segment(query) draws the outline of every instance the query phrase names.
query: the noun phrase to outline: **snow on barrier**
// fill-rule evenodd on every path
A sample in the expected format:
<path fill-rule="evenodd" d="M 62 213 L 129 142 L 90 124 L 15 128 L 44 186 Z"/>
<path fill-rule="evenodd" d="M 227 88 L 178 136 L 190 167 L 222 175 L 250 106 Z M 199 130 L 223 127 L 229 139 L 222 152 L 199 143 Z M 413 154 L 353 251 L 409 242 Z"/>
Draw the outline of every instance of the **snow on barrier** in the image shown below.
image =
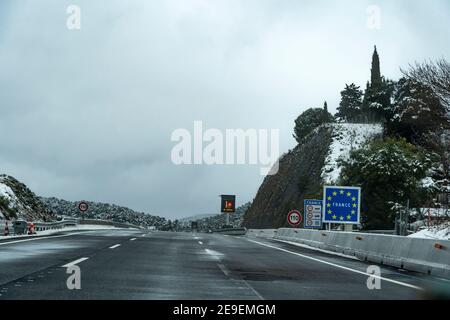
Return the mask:
<path fill-rule="evenodd" d="M 77 218 L 69 218 L 61 221 L 45 222 L 40 221 L 32 222 L 28 222 L 24 220 L 8 221 L 4 220 L 0 220 L 0 236 L 7 235 L 12 235 L 31 234 L 38 233 L 42 231 L 62 229 L 68 227 L 73 227 L 81 224 L 86 225 L 102 225 L 111 226 L 119 228 L 136 228 L 138 229 L 143 227 L 130 224 L 110 221 L 109 220 L 87 219 L 81 220 Z M 8 234 L 5 233 L 6 225 L 8 225 Z M 30 233 L 30 226 L 34 230 Z"/>
<path fill-rule="evenodd" d="M 349 232 L 327 231 L 286 228 L 278 229 L 249 229 L 247 235 L 253 237 L 271 238 L 299 243 L 314 247 L 357 257 L 361 260 L 401 268 L 407 270 L 430 274 L 443 277 L 450 279 L 450 240 L 442 240 L 424 239 L 390 235 Z"/>

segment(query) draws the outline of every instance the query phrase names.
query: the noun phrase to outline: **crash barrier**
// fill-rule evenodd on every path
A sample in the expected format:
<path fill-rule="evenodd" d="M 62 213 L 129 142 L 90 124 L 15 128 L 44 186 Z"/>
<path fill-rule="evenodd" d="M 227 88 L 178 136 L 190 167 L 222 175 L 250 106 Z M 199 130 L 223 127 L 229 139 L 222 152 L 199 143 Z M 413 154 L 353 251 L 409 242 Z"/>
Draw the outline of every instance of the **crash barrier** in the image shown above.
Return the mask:
<path fill-rule="evenodd" d="M 354 232 L 325 231 L 288 228 L 281 228 L 277 230 L 272 229 L 258 230 L 254 229 L 248 230 L 247 235 L 249 236 L 271 238 L 304 244 L 312 247 L 344 254 L 356 257 L 361 260 L 417 272 L 425 273 L 450 279 L 450 240 L 439 240 L 415 238 L 400 236 Z"/>
<path fill-rule="evenodd" d="M 276 235 L 278 229 L 248 229 L 247 231 L 247 235 L 254 237 L 269 238 L 274 238 Z"/>
<path fill-rule="evenodd" d="M 0 220 L 0 227 L 1 235 L 7 236 L 10 235 L 18 235 L 33 234 L 37 233 L 41 231 L 50 230 L 63 229 L 61 228 L 71 227 L 75 226 L 79 224 L 92 225 L 105 225 L 112 226 L 120 228 L 142 228 L 135 225 L 104 220 L 89 219 L 85 219 L 81 220 L 77 218 L 69 218 L 61 221 L 47 222 L 29 222 L 20 219 L 12 221 L 10 220 Z"/>
<path fill-rule="evenodd" d="M 79 221 L 79 224 L 96 225 L 100 225 L 113 226 L 119 228 L 131 228 L 142 229 L 144 228 L 136 225 L 118 222 L 111 221 L 109 220 L 89 219 L 83 219 Z"/>
<path fill-rule="evenodd" d="M 229 235 L 245 235 L 246 233 L 246 229 L 244 228 L 225 228 L 221 229 L 216 229 L 212 231 L 215 233 L 217 233 Z"/>
<path fill-rule="evenodd" d="M 30 229 L 30 224 L 34 224 L 34 228 L 36 232 L 41 231 L 59 229 L 67 227 L 74 226 L 78 224 L 78 219 L 73 218 L 75 219 L 69 219 L 60 221 L 52 222 L 36 222 L 32 223 L 28 222 L 28 229 Z"/>

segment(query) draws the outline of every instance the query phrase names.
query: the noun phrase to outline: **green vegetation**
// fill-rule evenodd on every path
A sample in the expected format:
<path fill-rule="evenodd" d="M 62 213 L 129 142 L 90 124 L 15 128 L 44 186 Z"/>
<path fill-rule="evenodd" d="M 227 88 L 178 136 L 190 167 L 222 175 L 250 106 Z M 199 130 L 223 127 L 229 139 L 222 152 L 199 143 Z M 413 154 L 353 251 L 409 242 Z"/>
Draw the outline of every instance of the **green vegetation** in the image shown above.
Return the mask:
<path fill-rule="evenodd" d="M 395 213 L 392 203 L 403 204 L 409 199 L 413 200 L 412 205 L 420 205 L 429 194 L 427 189 L 423 188 L 421 182 L 427 174 L 437 163 L 437 156 L 415 146 L 409 143 L 404 139 L 387 138 L 383 140 L 375 140 L 364 147 L 351 153 L 350 159 L 342 162 L 341 185 L 362 186 L 362 225 L 367 229 L 392 229 Z"/>

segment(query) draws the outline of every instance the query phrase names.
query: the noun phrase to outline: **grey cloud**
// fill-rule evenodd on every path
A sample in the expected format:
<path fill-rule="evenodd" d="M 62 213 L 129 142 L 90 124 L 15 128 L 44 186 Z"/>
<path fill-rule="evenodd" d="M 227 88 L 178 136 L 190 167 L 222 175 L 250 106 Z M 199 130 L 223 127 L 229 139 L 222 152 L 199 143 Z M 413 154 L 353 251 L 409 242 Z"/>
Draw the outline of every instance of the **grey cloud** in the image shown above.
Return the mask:
<path fill-rule="evenodd" d="M 227 0 L 105 1 L 24 1 L 1 1 L 0 11 L 0 168 L 6 173 L 16 176 L 41 195 L 62 197 L 70 200 L 83 199 L 116 203 L 140 210 L 171 217 L 218 211 L 218 193 L 236 193 L 240 204 L 252 199 L 262 181 L 258 166 L 175 166 L 170 162 L 171 132 L 178 128 L 192 129 L 194 120 L 202 120 L 206 128 L 280 128 L 282 153 L 295 145 L 292 136 L 293 120 L 306 108 L 320 105 L 327 99 L 331 111 L 336 109 L 343 84 L 351 82 L 364 86 L 369 76 L 371 50 L 374 44 L 378 45 L 384 74 L 392 79 L 400 76 L 399 67 L 427 57 L 449 57 L 449 29 L 450 9 L 447 1 L 338 1 L 249 1 Z M 370 4 L 380 4 L 383 21 L 381 31 L 371 31 L 366 28 L 366 7 Z M 82 29 L 77 31 L 66 30 L 66 6 L 77 3 L 82 9 Z"/>

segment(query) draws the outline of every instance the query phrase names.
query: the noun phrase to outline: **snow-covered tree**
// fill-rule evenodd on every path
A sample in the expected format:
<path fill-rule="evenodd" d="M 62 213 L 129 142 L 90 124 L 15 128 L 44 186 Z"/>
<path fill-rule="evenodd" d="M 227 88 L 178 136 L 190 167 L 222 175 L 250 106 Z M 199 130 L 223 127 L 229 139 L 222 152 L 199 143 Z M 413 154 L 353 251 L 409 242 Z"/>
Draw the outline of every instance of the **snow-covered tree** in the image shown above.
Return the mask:
<path fill-rule="evenodd" d="M 360 116 L 361 112 L 362 99 L 363 93 L 359 86 L 356 86 L 353 82 L 349 85 L 346 84 L 345 89 L 341 93 L 341 100 L 338 108 L 337 109 L 337 114 L 335 115 L 337 119 L 349 122 L 355 120 Z"/>
<path fill-rule="evenodd" d="M 408 70 L 402 70 L 403 73 L 407 78 L 425 85 L 432 89 L 436 96 L 440 99 L 442 104 L 446 107 L 448 112 L 450 112 L 450 63 L 444 59 L 440 59 L 440 60 L 433 62 L 416 63 L 414 66 L 410 66 Z"/>
<path fill-rule="evenodd" d="M 392 134 L 398 134 L 404 137 L 411 142 L 423 145 L 427 142 L 424 139 L 427 134 L 434 132 L 442 132 L 443 130 L 450 129 L 450 120 L 447 114 L 447 110 L 442 104 L 440 99 L 430 87 L 413 79 L 403 78 L 399 80 L 394 93 L 394 102 L 390 111 L 390 118 L 388 124 L 388 131 Z"/>
<path fill-rule="evenodd" d="M 362 148 L 352 152 L 349 159 L 342 162 L 341 183 L 345 185 L 362 186 L 362 223 L 365 229 L 389 229 L 393 227 L 396 212 L 392 209 L 392 203 L 404 203 L 408 200 L 421 202 L 425 198 L 429 196 L 421 182 L 435 165 L 436 161 L 436 155 L 425 152 L 403 139 L 388 138 L 384 140 L 376 140 Z"/>

